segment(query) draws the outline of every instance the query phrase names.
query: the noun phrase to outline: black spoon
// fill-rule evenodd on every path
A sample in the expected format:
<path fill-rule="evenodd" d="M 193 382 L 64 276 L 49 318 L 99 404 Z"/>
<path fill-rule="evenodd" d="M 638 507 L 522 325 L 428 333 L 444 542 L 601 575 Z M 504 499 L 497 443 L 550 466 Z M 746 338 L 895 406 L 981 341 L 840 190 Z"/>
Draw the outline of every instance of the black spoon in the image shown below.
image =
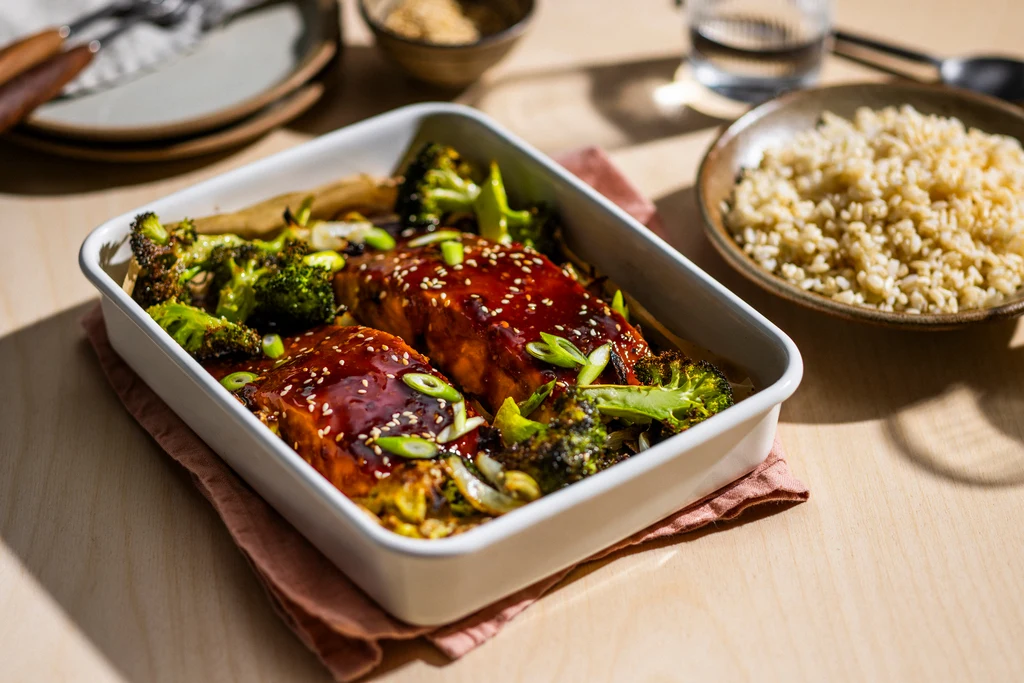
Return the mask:
<path fill-rule="evenodd" d="M 951 86 L 971 90 L 1013 102 L 1024 101 L 1024 60 L 998 56 L 974 56 L 942 58 L 839 30 L 833 32 L 837 43 L 834 50 L 848 57 L 839 42 L 846 43 L 914 62 L 928 64 L 937 68 L 941 82 Z"/>

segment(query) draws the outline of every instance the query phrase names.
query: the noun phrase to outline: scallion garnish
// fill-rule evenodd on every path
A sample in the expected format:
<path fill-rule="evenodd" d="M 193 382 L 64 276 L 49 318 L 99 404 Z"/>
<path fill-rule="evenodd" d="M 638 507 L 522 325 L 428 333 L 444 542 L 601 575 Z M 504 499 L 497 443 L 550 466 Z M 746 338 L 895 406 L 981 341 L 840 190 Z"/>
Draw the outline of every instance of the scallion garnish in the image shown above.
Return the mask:
<path fill-rule="evenodd" d="M 628 307 L 625 303 L 623 295 L 621 290 L 617 290 L 612 300 L 611 308 L 618 313 L 628 322 L 629 320 L 629 311 Z"/>
<path fill-rule="evenodd" d="M 560 367 L 569 368 L 574 368 L 587 364 L 587 358 L 569 339 L 541 332 L 542 342 L 530 342 L 525 347 L 528 353 L 538 359 Z"/>
<path fill-rule="evenodd" d="M 375 443 L 382 449 L 392 454 L 411 459 L 427 459 L 435 457 L 439 450 L 436 444 L 420 437 L 412 436 L 388 436 L 377 438 Z"/>
<path fill-rule="evenodd" d="M 249 383 L 257 379 L 257 375 L 250 372 L 241 371 L 229 374 L 219 381 L 221 384 L 230 391 L 234 392 L 239 390 Z"/>
<path fill-rule="evenodd" d="M 600 346 L 589 355 L 587 363 L 580 371 L 577 378 L 577 386 L 587 386 L 591 384 L 599 377 L 606 367 L 610 359 L 611 345 L 607 343 Z"/>
<path fill-rule="evenodd" d="M 461 264 L 464 258 L 464 248 L 461 242 L 450 240 L 441 243 L 442 257 L 447 266 L 453 266 Z"/>
<path fill-rule="evenodd" d="M 296 223 L 300 226 L 305 226 L 308 222 L 311 215 L 311 210 L 314 199 L 314 195 L 310 195 L 303 200 L 298 210 L 294 216 Z"/>
<path fill-rule="evenodd" d="M 273 333 L 262 336 L 262 348 L 265 355 L 269 358 L 276 359 L 282 356 L 285 351 L 282 338 L 277 333 Z"/>
<path fill-rule="evenodd" d="M 345 265 L 345 259 L 339 254 L 332 250 L 324 250 L 303 256 L 303 262 L 308 265 L 323 267 L 331 273 L 341 270 Z"/>
<path fill-rule="evenodd" d="M 450 240 L 456 240 L 462 237 L 460 232 L 452 230 L 439 230 L 434 232 L 426 233 L 409 240 L 408 246 L 413 247 L 420 247 L 439 242 L 444 242 Z"/>
<path fill-rule="evenodd" d="M 522 417 L 527 417 L 542 404 L 550 394 L 555 384 L 555 380 L 553 380 L 540 387 L 528 398 L 518 404 Z"/>
<path fill-rule="evenodd" d="M 437 442 L 443 444 L 455 440 L 484 425 L 486 422 L 483 417 L 477 416 L 467 419 L 465 401 L 460 400 L 452 405 L 453 413 L 453 423 L 443 429 L 437 437 Z"/>
<path fill-rule="evenodd" d="M 462 400 L 461 394 L 454 388 L 435 376 L 425 373 L 412 372 L 404 374 L 401 378 L 406 385 L 415 390 L 432 397 L 445 400 L 454 403 Z"/>
<path fill-rule="evenodd" d="M 366 244 L 377 250 L 386 251 L 395 248 L 396 243 L 393 237 L 386 231 L 378 227 L 371 227 L 362 232 L 362 241 Z"/>

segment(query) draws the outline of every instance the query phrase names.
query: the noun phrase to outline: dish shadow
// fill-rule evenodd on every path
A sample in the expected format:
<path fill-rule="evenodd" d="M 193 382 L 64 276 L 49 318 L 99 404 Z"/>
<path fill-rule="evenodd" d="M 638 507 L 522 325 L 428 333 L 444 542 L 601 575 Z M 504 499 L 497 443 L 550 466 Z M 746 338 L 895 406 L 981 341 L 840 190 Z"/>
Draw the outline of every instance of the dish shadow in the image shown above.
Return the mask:
<path fill-rule="evenodd" d="M 241 147 L 216 152 L 199 157 L 174 161 L 127 164 L 74 159 L 26 148 L 9 141 L 0 139 L 0 159 L 12 160 L 0 165 L 0 193 L 27 196 L 49 196 L 88 193 L 113 188 L 139 185 L 190 173 L 217 162 L 238 152 Z"/>
<path fill-rule="evenodd" d="M 460 93 L 416 81 L 406 75 L 374 46 L 345 45 L 340 48 L 339 54 L 319 78 L 328 87 L 323 96 L 311 109 L 287 124 L 287 128 L 310 135 L 317 136 L 401 106 L 430 101 L 446 101 L 454 99 Z"/>
<path fill-rule="evenodd" d="M 699 111 L 672 97 L 660 98 L 659 94 L 674 83 L 683 60 L 677 53 L 669 56 L 626 62 L 543 69 L 503 77 L 471 87 L 459 100 L 466 104 L 484 109 L 501 107 L 503 91 L 515 89 L 517 109 L 533 106 L 558 107 L 550 99 L 551 93 L 560 89 L 577 87 L 575 79 L 585 79 L 585 93 L 599 119 L 612 126 L 618 134 L 614 138 L 594 128 L 592 123 L 580 121 L 575 134 L 572 127 L 558 127 L 557 133 L 560 149 L 576 146 L 600 144 L 606 151 L 719 126 L 729 121 Z M 552 145 L 539 142 L 538 146 L 550 152 Z"/>
<path fill-rule="evenodd" d="M 651 541 L 619 550 L 599 559 L 585 562 L 577 567 L 545 594 L 546 597 L 555 594 L 576 582 L 600 570 L 618 559 L 654 549 L 670 547 L 696 541 L 708 535 L 733 529 L 759 521 L 797 506 L 798 502 L 778 502 L 758 505 L 745 511 L 735 519 L 708 525 L 680 535 Z M 385 658 L 381 666 L 362 680 L 369 681 L 377 680 L 415 662 L 420 662 L 439 669 L 451 663 L 449 659 L 423 638 L 408 641 L 391 641 L 384 645 Z M 487 647 L 486 642 L 480 647 Z"/>
<path fill-rule="evenodd" d="M 973 485 L 995 486 L 1024 484 L 1024 418 L 1024 391 L 1020 382 L 1024 375 L 1024 345 L 1014 338 L 1020 321 L 998 321 L 947 332 L 906 331 L 850 322 L 806 309 L 761 290 L 730 267 L 706 238 L 694 188 L 687 187 L 656 200 L 668 241 L 683 254 L 783 329 L 799 347 L 805 364 L 804 378 L 796 394 L 783 405 L 782 420 L 795 423 L 832 424 L 882 420 L 888 437 L 905 458 L 935 474 Z M 1005 439 L 1007 449 L 997 454 L 985 454 L 983 461 L 965 461 L 972 444 L 992 436 L 974 432 L 971 425 L 988 424 Z M 950 439 L 956 437 L 959 454 L 948 455 Z M 946 428 L 944 434 L 928 427 L 937 424 Z M 924 409 L 935 411 L 929 418 L 921 416 Z M 969 411 L 978 419 L 967 420 Z"/>
<path fill-rule="evenodd" d="M 0 384 L 19 397 L 0 411 L 0 427 L 6 452 L 0 462 L 0 541 L 62 610 L 74 627 L 127 682 L 187 682 L 248 675 L 276 680 L 330 680 L 325 670 L 275 614 L 258 581 L 212 509 L 193 486 L 187 473 L 164 456 L 153 440 L 126 413 L 103 374 L 81 330 L 80 319 L 96 302 L 85 303 L 0 338 Z M 261 644 L 244 655 L 228 650 L 238 640 Z"/>

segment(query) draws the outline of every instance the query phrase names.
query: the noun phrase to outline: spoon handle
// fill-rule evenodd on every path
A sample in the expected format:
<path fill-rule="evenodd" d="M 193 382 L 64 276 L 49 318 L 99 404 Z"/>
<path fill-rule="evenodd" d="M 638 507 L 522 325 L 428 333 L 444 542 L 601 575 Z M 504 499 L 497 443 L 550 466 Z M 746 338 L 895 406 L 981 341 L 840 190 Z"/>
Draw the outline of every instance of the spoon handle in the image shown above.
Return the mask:
<path fill-rule="evenodd" d="M 838 40 L 911 61 L 928 64 L 937 67 L 941 66 L 941 60 L 933 56 L 906 48 L 887 43 L 844 31 L 836 30 L 833 35 Z"/>

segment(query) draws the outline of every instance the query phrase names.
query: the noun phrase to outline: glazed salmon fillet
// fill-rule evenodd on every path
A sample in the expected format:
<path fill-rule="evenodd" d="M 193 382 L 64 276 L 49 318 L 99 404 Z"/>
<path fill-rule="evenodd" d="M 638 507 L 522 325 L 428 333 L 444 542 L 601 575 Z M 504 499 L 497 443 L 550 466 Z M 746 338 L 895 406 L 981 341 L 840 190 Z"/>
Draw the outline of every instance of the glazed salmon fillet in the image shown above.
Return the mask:
<path fill-rule="evenodd" d="M 613 347 L 612 361 L 597 382 L 638 384 L 632 368 L 636 361 L 648 353 L 648 345 L 633 326 L 546 257 L 523 245 L 500 245 L 472 234 L 463 234 L 464 258 L 460 265 L 447 266 L 437 244 L 415 247 L 400 243 L 397 249 L 384 253 L 367 253 L 351 260 L 348 266 L 334 277 L 335 296 L 360 323 L 395 334 L 426 355 L 463 391 L 476 396 L 493 413 L 509 395 L 520 402 L 542 385 L 557 379 L 562 387 L 574 383 L 577 371 L 554 366 L 530 356 L 525 345 L 540 340 L 541 331 L 569 339 L 586 354 L 608 342 Z"/>
<path fill-rule="evenodd" d="M 366 327 L 325 325 L 284 339 L 285 354 L 279 359 L 210 364 L 207 368 L 218 379 L 237 371 L 253 372 L 258 377 L 238 393 L 239 398 L 311 465 L 341 491 L 351 497 L 365 496 L 380 479 L 409 461 L 380 449 L 374 441 L 381 436 L 417 436 L 431 441 L 454 420 L 452 403 L 426 395 L 408 386 L 401 378 L 407 373 L 426 373 L 448 382 L 425 358 L 396 336 Z M 476 453 L 476 431 L 441 446 L 441 452 L 471 457 Z"/>

